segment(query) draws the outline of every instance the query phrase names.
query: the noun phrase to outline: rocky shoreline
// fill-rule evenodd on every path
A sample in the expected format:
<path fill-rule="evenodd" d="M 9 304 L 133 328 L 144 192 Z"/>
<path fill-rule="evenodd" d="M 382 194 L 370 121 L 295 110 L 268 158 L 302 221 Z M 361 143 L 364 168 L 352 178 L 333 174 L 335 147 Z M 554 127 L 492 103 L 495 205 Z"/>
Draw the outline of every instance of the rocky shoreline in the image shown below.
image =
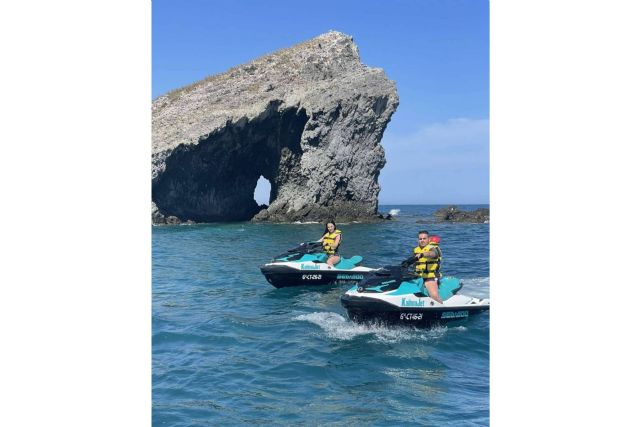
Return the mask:
<path fill-rule="evenodd" d="M 439 209 L 432 215 L 440 221 L 458 223 L 462 222 L 469 223 L 489 223 L 490 217 L 490 210 L 487 208 L 479 208 L 473 211 L 466 211 L 460 210 L 457 206 L 454 205 Z"/>

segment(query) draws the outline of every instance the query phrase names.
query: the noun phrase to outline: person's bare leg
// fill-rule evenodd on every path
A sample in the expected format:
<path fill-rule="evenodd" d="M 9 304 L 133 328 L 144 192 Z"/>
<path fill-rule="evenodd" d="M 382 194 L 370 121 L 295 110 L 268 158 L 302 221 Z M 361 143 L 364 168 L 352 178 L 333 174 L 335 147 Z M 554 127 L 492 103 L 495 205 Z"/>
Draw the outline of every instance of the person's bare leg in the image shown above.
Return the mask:
<path fill-rule="evenodd" d="M 328 258 L 327 263 L 330 267 L 334 267 L 332 266 L 340 261 L 340 257 L 335 255 L 333 255 Z"/>
<path fill-rule="evenodd" d="M 431 298 L 440 303 L 443 303 L 439 295 L 438 286 L 438 282 L 435 280 L 429 280 L 431 281 L 426 281 L 424 282 L 425 286 L 427 289 Z"/>

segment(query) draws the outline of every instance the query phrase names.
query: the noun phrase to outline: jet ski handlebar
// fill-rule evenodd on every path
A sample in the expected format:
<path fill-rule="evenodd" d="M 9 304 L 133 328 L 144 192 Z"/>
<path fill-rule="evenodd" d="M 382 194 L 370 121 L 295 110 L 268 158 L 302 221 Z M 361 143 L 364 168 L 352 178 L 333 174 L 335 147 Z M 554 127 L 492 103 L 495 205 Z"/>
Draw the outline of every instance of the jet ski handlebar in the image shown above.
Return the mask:
<path fill-rule="evenodd" d="M 303 242 L 301 243 L 297 246 L 293 248 L 288 250 L 288 253 L 308 253 L 317 251 L 318 249 L 322 249 L 322 242 L 319 242 L 315 241 L 313 242 Z"/>
<path fill-rule="evenodd" d="M 417 260 L 417 258 L 413 255 L 408 258 L 402 261 L 400 265 L 400 266 L 405 268 L 410 266 L 416 262 Z"/>
<path fill-rule="evenodd" d="M 402 261 L 399 265 L 387 265 L 376 271 L 376 275 L 381 276 L 396 276 L 409 277 L 418 276 L 409 267 L 416 262 L 415 256 L 411 256 L 411 257 L 407 259 Z"/>

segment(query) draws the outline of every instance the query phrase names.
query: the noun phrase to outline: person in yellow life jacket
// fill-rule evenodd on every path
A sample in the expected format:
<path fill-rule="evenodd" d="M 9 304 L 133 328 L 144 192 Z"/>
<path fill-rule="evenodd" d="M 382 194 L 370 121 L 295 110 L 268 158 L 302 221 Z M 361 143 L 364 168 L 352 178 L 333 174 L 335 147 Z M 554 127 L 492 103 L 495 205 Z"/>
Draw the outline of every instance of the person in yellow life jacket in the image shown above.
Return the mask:
<path fill-rule="evenodd" d="M 328 254 L 327 264 L 332 267 L 341 260 L 338 254 L 338 248 L 341 242 L 341 236 L 342 232 L 336 228 L 335 222 L 329 220 L 326 224 L 325 231 L 323 235 L 320 240 L 322 241 L 324 251 Z"/>
<path fill-rule="evenodd" d="M 440 271 L 440 267 L 442 255 L 439 245 L 439 238 L 429 238 L 429 234 L 425 229 L 418 232 L 418 246 L 413 251 L 415 259 L 415 272 L 424 279 L 424 285 L 427 289 L 431 298 L 442 304 L 438 289 L 439 280 L 442 275 Z"/>

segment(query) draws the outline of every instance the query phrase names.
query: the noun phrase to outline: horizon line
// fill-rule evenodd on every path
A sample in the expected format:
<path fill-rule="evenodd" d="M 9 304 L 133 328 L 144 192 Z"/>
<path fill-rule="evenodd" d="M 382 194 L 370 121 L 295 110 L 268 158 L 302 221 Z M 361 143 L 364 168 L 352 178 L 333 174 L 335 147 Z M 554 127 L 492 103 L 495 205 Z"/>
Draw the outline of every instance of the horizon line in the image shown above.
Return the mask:
<path fill-rule="evenodd" d="M 388 205 L 392 204 L 403 205 L 415 206 L 422 205 L 474 205 L 488 205 L 491 203 L 487 202 L 480 203 L 478 202 L 461 202 L 439 203 L 415 203 L 395 202 L 379 202 L 379 205 Z"/>

